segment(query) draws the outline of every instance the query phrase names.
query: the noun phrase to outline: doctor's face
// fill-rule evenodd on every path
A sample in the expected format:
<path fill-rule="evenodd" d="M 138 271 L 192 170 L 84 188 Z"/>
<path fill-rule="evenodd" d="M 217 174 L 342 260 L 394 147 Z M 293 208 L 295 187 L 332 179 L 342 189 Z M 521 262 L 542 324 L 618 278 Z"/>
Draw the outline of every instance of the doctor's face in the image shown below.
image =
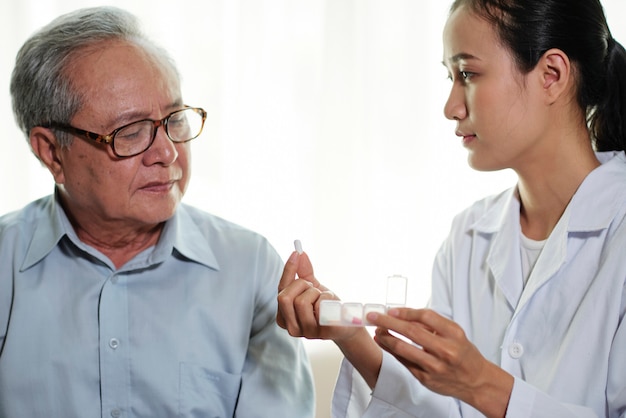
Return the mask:
<path fill-rule="evenodd" d="M 448 119 L 456 121 L 456 135 L 462 139 L 462 144 L 468 151 L 468 162 L 472 168 L 485 171 L 519 167 L 529 161 L 535 144 L 540 139 L 548 121 L 542 113 L 539 91 L 533 83 L 527 83 L 529 74 L 524 75 L 517 68 L 508 50 L 501 43 L 490 23 L 461 6 L 450 15 L 443 32 L 444 57 L 443 62 L 447 69 L 452 83 L 450 94 L 444 108 L 444 114 Z"/>

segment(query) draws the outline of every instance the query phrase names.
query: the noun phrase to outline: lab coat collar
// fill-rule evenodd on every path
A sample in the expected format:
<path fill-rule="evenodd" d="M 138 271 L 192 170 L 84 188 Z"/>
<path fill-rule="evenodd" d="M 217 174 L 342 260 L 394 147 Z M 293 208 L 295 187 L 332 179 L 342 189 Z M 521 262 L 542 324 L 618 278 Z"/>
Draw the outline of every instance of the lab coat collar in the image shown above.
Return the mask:
<path fill-rule="evenodd" d="M 602 164 L 590 173 L 581 184 L 546 242 L 543 253 L 550 256 L 540 256 L 525 287 L 521 272 L 520 249 L 520 205 L 517 188 L 512 188 L 492 198 L 494 202 L 490 207 L 471 227 L 474 233 L 492 235 L 489 252 L 486 261 L 496 281 L 513 309 L 519 312 L 535 291 L 551 278 L 567 259 L 567 239 L 570 233 L 591 233 L 608 228 L 614 218 L 626 200 L 626 157 L 624 152 L 597 153 Z M 594 205 L 586 204 L 593 201 Z"/>
<path fill-rule="evenodd" d="M 595 153 L 602 164 L 594 170 L 585 178 L 572 198 L 567 208 L 572 210 L 568 215 L 567 232 L 591 232 L 604 229 L 609 226 L 617 212 L 626 203 L 626 187 L 624 187 L 626 168 L 626 156 L 623 151 L 617 152 L 616 151 Z M 518 191 L 516 186 L 494 197 L 497 202 L 472 225 L 472 229 L 481 233 L 495 233 L 502 230 L 507 222 L 514 221 L 519 225 L 519 213 L 520 207 Z M 594 202 L 593 206 L 585 203 L 585 202 Z M 511 217 L 511 212 L 515 212 L 516 216 Z"/>
<path fill-rule="evenodd" d="M 524 287 L 521 265 L 519 230 L 519 216 L 520 206 L 515 187 L 495 197 L 496 201 L 486 213 L 474 223 L 473 228 L 476 233 L 482 235 L 490 235 L 488 252 L 486 262 L 497 284 L 513 310 L 517 307 Z"/>
<path fill-rule="evenodd" d="M 598 231 L 609 227 L 614 218 L 626 202 L 626 156 L 623 151 L 617 152 L 607 152 L 597 153 L 598 158 L 602 164 L 590 173 L 585 179 L 573 197 L 569 205 L 571 212 L 567 232 L 589 232 Z"/>

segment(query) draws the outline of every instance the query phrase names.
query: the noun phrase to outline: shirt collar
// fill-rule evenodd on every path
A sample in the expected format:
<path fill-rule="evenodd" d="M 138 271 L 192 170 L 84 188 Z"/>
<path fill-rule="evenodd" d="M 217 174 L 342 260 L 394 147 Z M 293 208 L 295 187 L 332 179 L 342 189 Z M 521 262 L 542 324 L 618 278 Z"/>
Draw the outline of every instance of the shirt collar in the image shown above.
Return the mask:
<path fill-rule="evenodd" d="M 173 217 L 166 222 L 160 239 L 155 249 L 155 257 L 160 253 L 163 258 L 170 255 L 173 249 L 184 257 L 218 271 L 220 267 L 207 237 L 203 235 L 202 231 L 192 217 L 187 209 L 186 205 L 180 204 Z"/>
<path fill-rule="evenodd" d="M 164 228 L 158 243 L 149 257 L 149 263 L 162 262 L 175 251 L 187 259 L 204 265 L 215 270 L 219 270 L 219 265 L 214 253 L 209 244 L 209 240 L 203 234 L 188 212 L 185 206 L 180 204 L 173 217 L 166 221 Z M 22 272 L 46 257 L 65 235 L 77 246 L 84 250 L 88 247 L 79 240 L 60 203 L 57 192 L 54 196 L 42 200 L 43 214 L 37 221 L 34 229 L 31 242 L 21 267 Z"/>
<path fill-rule="evenodd" d="M 44 258 L 58 243 L 66 233 L 62 220 L 65 216 L 58 202 L 55 195 L 41 200 L 43 215 L 36 220 L 30 244 L 24 260 L 21 267 L 21 271 L 24 271 Z"/>

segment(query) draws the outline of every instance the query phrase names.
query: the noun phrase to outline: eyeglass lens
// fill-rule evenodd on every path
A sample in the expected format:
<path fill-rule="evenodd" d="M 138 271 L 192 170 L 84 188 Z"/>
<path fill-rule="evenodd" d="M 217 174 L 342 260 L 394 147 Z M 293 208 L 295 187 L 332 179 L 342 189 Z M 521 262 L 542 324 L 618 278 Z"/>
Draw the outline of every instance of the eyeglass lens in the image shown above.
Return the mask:
<path fill-rule="evenodd" d="M 128 125 L 118 130 L 114 137 L 113 144 L 115 153 L 120 156 L 129 156 L 138 154 L 148 149 L 152 143 L 155 135 L 155 129 L 158 129 L 154 122 L 148 120 L 144 121 L 139 121 Z M 174 142 L 185 142 L 195 138 L 201 133 L 203 125 L 203 116 L 192 108 L 187 108 L 173 113 L 166 119 L 164 128 L 169 138 Z"/>

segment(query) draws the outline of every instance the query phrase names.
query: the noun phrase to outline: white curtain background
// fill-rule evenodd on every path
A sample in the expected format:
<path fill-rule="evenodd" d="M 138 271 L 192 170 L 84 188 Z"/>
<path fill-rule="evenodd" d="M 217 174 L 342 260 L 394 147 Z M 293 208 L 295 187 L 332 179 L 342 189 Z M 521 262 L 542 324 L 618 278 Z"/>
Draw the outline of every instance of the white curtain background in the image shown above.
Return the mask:
<path fill-rule="evenodd" d="M 204 134 L 193 143 L 193 177 L 185 201 L 266 235 L 286 260 L 293 248 L 293 239 L 301 239 L 315 266 L 318 277 L 345 300 L 384 303 L 386 276 L 393 273 L 408 276 L 408 304 L 422 307 L 429 297 L 431 263 L 454 215 L 475 200 L 513 185 L 515 178 L 511 172 L 477 173 L 466 166 L 466 154 L 454 132 L 454 123 L 445 120 L 442 110 L 450 85 L 441 62 L 441 32 L 450 2 L 439 0 L 225 0 L 116 0 L 106 3 L 126 8 L 140 17 L 147 32 L 172 53 L 183 76 L 183 91 L 187 104 L 204 107 L 209 114 Z M 4 116 L 3 134 L 0 140 L 1 214 L 13 210 L 53 190 L 52 178 L 32 156 L 12 117 L 8 85 L 16 51 L 29 35 L 57 15 L 79 7 L 103 4 L 94 0 L 3 0 L 3 11 L 0 15 L 0 80 L 1 84 L 0 111 Z M 626 44 L 626 7 L 622 0 L 603 1 L 615 37 Z"/>

